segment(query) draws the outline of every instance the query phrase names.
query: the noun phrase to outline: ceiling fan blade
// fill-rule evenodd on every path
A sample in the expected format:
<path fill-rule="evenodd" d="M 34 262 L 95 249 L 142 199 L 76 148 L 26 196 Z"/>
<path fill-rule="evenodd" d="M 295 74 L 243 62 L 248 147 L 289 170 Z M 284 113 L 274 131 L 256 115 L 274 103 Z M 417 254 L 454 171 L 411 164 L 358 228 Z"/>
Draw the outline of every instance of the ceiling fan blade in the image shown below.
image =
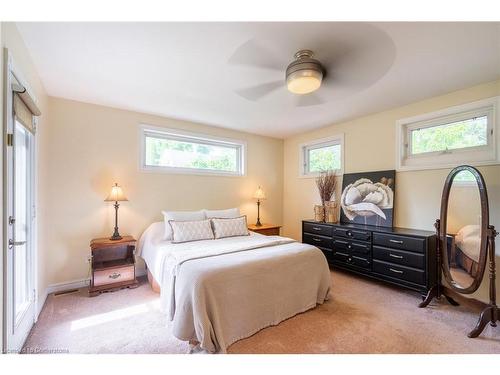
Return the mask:
<path fill-rule="evenodd" d="M 296 102 L 296 106 L 298 107 L 309 106 L 320 105 L 325 103 L 327 102 L 314 94 L 307 94 L 303 95 L 297 95 Z"/>
<path fill-rule="evenodd" d="M 284 84 L 282 80 L 278 81 L 274 81 L 254 86 L 238 90 L 235 90 L 237 94 L 247 99 L 252 101 L 256 101 L 264 97 L 274 91 L 284 86 Z"/>
<path fill-rule="evenodd" d="M 287 61 L 284 62 L 273 53 L 274 52 L 256 43 L 254 40 L 250 39 L 239 47 L 229 59 L 228 62 L 231 65 L 249 66 L 267 69 L 284 71 L 287 66 Z"/>
<path fill-rule="evenodd" d="M 369 43 L 369 37 L 367 37 L 350 43 L 346 45 L 337 45 L 337 48 L 328 55 L 323 58 L 322 63 L 327 73 L 324 78 L 325 88 L 331 91 L 335 86 L 345 92 L 348 91 L 354 92 L 374 82 L 384 75 L 392 65 L 395 57 L 395 50 L 394 46 L 391 42 L 383 43 Z"/>

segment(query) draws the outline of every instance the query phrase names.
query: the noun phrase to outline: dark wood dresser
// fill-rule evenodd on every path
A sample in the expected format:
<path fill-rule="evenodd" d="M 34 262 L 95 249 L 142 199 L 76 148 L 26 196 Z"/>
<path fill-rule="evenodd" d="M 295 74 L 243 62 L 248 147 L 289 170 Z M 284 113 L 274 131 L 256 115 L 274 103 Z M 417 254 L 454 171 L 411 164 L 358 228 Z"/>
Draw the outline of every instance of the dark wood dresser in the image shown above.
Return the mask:
<path fill-rule="evenodd" d="M 436 257 L 436 237 L 434 232 L 401 228 L 387 228 L 349 224 L 340 224 L 320 223 L 312 220 L 302 221 L 302 241 L 315 246 L 322 250 L 331 266 L 339 268 L 404 287 L 426 294 L 431 287 L 435 285 L 437 268 Z"/>

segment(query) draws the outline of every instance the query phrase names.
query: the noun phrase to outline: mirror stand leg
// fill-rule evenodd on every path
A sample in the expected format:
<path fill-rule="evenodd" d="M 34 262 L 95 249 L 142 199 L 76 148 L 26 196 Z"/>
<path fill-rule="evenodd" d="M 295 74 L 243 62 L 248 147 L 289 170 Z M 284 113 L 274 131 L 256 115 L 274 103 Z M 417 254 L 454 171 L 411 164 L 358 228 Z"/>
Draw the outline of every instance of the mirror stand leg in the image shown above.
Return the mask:
<path fill-rule="evenodd" d="M 500 310 L 496 304 L 496 273 L 495 258 L 496 254 L 495 249 L 495 238 L 498 234 L 493 225 L 489 225 L 488 228 L 489 233 L 488 234 L 489 263 L 490 285 L 490 303 L 481 313 L 477 325 L 468 335 L 469 338 L 474 338 L 480 335 L 488 323 L 493 327 L 497 326 L 496 322 L 500 320 Z"/>
<path fill-rule="evenodd" d="M 422 308 L 427 307 L 434 297 L 435 299 L 439 301 L 443 295 L 447 301 L 453 306 L 459 306 L 459 303 L 455 301 L 452 297 L 446 294 L 439 285 L 434 285 L 428 292 L 426 296 L 422 302 L 417 307 Z"/>
<path fill-rule="evenodd" d="M 439 299 L 439 289 L 437 285 L 435 285 L 429 290 L 426 296 L 422 302 L 417 306 L 420 308 L 422 308 L 427 307 L 432 300 L 434 298 Z"/>
<path fill-rule="evenodd" d="M 499 308 L 495 305 L 493 306 L 489 306 L 484 309 L 481 313 L 478 322 L 476 326 L 468 335 L 469 338 L 474 338 L 479 336 L 489 322 L 491 326 L 496 327 L 496 322 L 499 321 Z"/>
<path fill-rule="evenodd" d="M 445 294 L 443 294 L 448 302 L 453 306 L 458 306 L 461 305 L 457 302 L 451 297 Z"/>

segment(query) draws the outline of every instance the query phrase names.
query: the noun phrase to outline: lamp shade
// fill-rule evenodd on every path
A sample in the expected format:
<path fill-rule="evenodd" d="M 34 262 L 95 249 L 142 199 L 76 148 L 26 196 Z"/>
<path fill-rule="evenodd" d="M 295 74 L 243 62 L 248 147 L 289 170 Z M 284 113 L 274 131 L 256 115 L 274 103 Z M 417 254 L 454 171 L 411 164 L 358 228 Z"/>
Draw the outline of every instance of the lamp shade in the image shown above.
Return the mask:
<path fill-rule="evenodd" d="M 260 186 L 259 186 L 255 193 L 254 194 L 253 198 L 255 199 L 262 200 L 266 199 L 265 193 L 264 192 Z"/>
<path fill-rule="evenodd" d="M 104 200 L 107 201 L 128 201 L 128 200 L 125 196 L 121 187 L 116 183 L 115 184 L 112 188 L 110 193 L 106 199 Z"/>

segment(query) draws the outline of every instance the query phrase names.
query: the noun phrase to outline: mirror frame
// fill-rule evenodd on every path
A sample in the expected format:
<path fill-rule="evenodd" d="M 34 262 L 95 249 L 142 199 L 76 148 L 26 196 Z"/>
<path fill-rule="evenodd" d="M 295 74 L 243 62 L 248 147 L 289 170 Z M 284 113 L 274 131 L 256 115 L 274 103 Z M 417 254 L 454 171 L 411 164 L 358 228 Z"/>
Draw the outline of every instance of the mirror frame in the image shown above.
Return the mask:
<path fill-rule="evenodd" d="M 441 209 L 439 235 L 439 244 L 441 251 L 441 267 L 446 280 L 450 288 L 455 291 L 462 294 L 470 294 L 476 291 L 482 282 L 486 266 L 488 247 L 488 238 L 489 216 L 488 197 L 485 182 L 480 172 L 474 167 L 465 165 L 454 168 L 449 174 L 444 185 L 441 203 Z M 480 195 L 481 215 L 481 230 L 480 253 L 478 265 L 478 271 L 471 285 L 465 288 L 459 286 L 453 279 L 450 271 L 447 247 L 447 221 L 449 197 L 455 176 L 462 171 L 469 171 L 475 178 L 477 187 Z"/>

